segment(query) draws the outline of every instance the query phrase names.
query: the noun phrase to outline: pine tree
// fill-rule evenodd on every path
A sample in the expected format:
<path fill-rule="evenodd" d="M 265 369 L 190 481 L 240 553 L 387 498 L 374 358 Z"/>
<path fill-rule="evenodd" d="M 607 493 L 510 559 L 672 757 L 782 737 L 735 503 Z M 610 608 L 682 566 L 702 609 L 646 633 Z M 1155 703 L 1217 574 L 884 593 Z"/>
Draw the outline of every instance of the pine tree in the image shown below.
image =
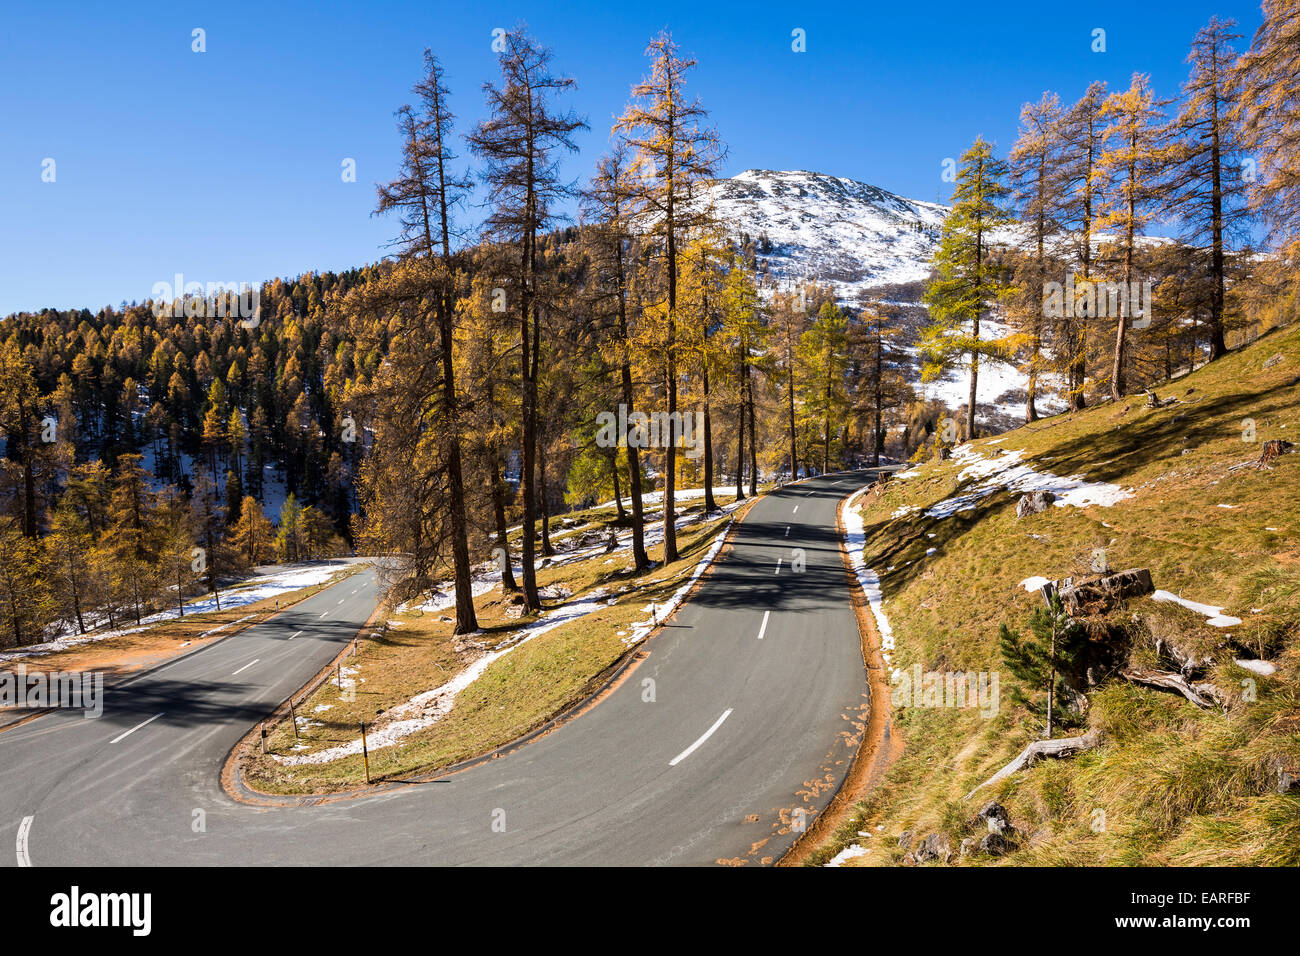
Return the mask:
<path fill-rule="evenodd" d="M 1086 631 L 1065 612 L 1058 595 L 1052 594 L 1050 605 L 1036 607 L 1028 624 L 1034 638 L 1028 638 L 1002 624 L 999 633 L 1001 654 L 1006 667 L 1024 686 L 1013 686 L 1011 695 L 1014 702 L 1046 720 L 1044 737 L 1051 738 L 1055 726 L 1077 726 L 1081 716 L 1059 705 L 1070 694 L 1065 676 L 1076 670 L 1087 645 Z"/>
<path fill-rule="evenodd" d="M 994 157 L 991 145 L 980 138 L 962 155 L 955 184 L 952 207 L 944 221 L 940 243 L 935 255 L 934 276 L 926 288 L 924 299 L 930 307 L 932 322 L 923 335 L 921 346 L 929 378 L 954 364 L 961 355 L 969 360 L 969 394 L 965 437 L 974 439 L 979 357 L 1006 360 L 1003 348 L 998 342 L 980 339 L 980 318 L 1006 296 L 1009 288 L 991 254 L 990 234 L 1012 221 L 1005 205 L 1008 195 L 1006 164 Z"/>
<path fill-rule="evenodd" d="M 809 328 L 801 337 L 798 351 L 805 391 L 802 404 L 806 415 L 821 424 L 823 451 L 823 473 L 829 473 L 831 461 L 831 423 L 844 421 L 849 405 L 845 379 L 849 363 L 848 344 L 848 321 L 841 308 L 829 301 L 823 305 Z"/>

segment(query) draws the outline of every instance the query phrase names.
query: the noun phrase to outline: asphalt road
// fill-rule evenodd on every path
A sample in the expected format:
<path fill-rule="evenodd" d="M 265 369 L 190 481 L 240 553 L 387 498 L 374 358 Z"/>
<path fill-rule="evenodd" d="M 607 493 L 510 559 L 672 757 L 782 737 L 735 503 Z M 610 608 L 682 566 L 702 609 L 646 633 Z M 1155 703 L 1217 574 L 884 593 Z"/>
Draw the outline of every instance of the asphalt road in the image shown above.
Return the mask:
<path fill-rule="evenodd" d="M 837 503 L 869 478 L 862 472 L 791 485 L 758 501 L 734 534 L 733 548 L 647 648 L 649 656 L 595 708 L 506 756 L 439 779 L 370 796 L 305 807 L 255 807 L 233 801 L 217 779 L 225 755 L 254 722 L 319 670 L 359 630 L 376 605 L 374 572 L 366 569 L 268 621 L 107 691 L 103 717 L 86 720 L 80 712 L 56 711 L 0 734 L 0 847 L 5 865 L 544 864 L 712 864 L 723 859 L 778 859 L 798 834 L 777 832 L 793 808 L 805 808 L 807 823 L 827 804 L 849 767 L 854 747 L 845 735 L 866 701 L 867 683 L 835 529 Z M 804 550 L 806 569 L 794 572 L 795 548 Z"/>

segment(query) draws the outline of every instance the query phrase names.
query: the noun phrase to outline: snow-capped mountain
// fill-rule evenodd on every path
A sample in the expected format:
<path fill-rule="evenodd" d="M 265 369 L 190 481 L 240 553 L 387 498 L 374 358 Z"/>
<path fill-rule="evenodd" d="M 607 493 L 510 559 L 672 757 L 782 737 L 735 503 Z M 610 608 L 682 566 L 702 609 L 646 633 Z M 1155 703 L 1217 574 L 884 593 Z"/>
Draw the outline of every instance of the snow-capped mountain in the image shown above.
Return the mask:
<path fill-rule="evenodd" d="M 902 345 L 917 360 L 916 338 L 928 315 L 919 301 L 919 289 L 880 288 L 926 280 L 948 207 L 937 203 L 908 199 L 866 183 L 804 170 L 784 171 L 752 170 L 711 183 L 707 193 L 718 217 L 727 223 L 733 238 L 746 234 L 756 241 L 756 257 L 777 283 L 814 279 L 832 286 L 843 305 L 860 305 L 865 297 L 880 297 L 909 306 L 895 314 L 904 323 Z M 1024 419 L 1026 375 L 1016 366 L 987 361 L 981 365 L 977 417 L 983 427 L 1005 428 Z M 938 380 L 922 383 L 918 361 L 908 373 L 919 395 L 941 401 L 954 410 L 964 405 L 968 396 L 968 369 L 961 361 Z M 1064 406 L 1060 398 L 1049 391 L 1055 383 L 1044 376 L 1039 409 L 1056 411 Z M 981 324 L 984 337 L 999 338 L 1010 330 L 990 316 Z"/>
<path fill-rule="evenodd" d="M 852 301 L 860 291 L 877 286 L 925 279 L 948 207 L 935 203 L 908 199 L 866 183 L 804 170 L 780 171 L 750 169 L 732 178 L 713 181 L 707 193 L 719 217 L 730 225 L 734 234 L 747 233 L 759 242 L 758 255 L 777 280 L 817 279 L 835 286 L 842 300 Z"/>

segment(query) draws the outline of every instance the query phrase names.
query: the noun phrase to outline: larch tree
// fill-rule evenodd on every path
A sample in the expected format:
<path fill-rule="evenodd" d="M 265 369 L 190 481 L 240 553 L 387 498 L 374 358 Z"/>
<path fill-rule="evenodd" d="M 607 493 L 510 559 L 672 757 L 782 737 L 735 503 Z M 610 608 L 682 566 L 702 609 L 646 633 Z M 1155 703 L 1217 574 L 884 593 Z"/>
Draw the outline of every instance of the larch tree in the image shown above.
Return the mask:
<path fill-rule="evenodd" d="M 631 89 L 632 100 L 613 128 L 615 132 L 624 134 L 636 157 L 638 170 L 635 200 L 641 224 L 656 242 L 663 260 L 664 280 L 665 339 L 661 344 L 669 430 L 665 460 L 664 515 L 664 560 L 668 564 L 678 559 L 675 528 L 676 436 L 678 385 L 678 286 L 681 248 L 686 233 L 705 215 L 699 203 L 691 203 L 701 181 L 713 178 L 725 151 L 714 131 L 704 125 L 708 115 L 697 99 L 688 101 L 685 90 L 687 75 L 697 61 L 683 55 L 666 30 L 650 42 L 646 52 L 650 60 L 650 74 Z"/>
<path fill-rule="evenodd" d="M 712 337 L 719 323 L 721 291 L 725 276 L 724 264 L 727 254 L 727 245 L 720 231 L 712 221 L 705 221 L 689 236 L 683 249 L 681 281 L 683 305 L 683 339 L 692 354 L 691 369 L 699 382 L 702 423 L 704 496 L 706 514 L 718 510 L 713 491 L 714 466 L 711 371 L 717 366 L 719 349 Z M 696 321 L 688 326 L 685 321 L 688 312 Z"/>
<path fill-rule="evenodd" d="M 974 439 L 979 361 L 983 357 L 1005 361 L 1004 347 L 996 340 L 981 339 L 981 318 L 1007 295 L 1008 285 L 1001 275 L 1001 267 L 992 257 L 990 234 L 1013 221 L 1006 206 L 1009 193 L 1006 164 L 994 156 L 991 144 L 980 138 L 962 155 L 955 184 L 952 208 L 944 220 L 939 247 L 935 254 L 933 276 L 925 289 L 924 300 L 930 307 L 931 323 L 923 332 L 921 344 L 927 378 L 933 378 L 965 357 L 969 363 L 969 385 L 966 420 L 966 439 Z"/>
<path fill-rule="evenodd" d="M 411 384 L 421 407 L 416 410 L 421 422 L 427 421 L 431 440 L 441 445 L 435 459 L 439 482 L 445 486 L 444 512 L 452 560 L 456 614 L 454 633 L 468 633 L 479 629 L 472 595 L 471 566 L 468 549 L 460 414 L 454 363 L 454 330 L 456 314 L 456 281 L 452 245 L 452 212 L 471 184 L 451 168 L 456 157 L 451 148 L 454 121 L 443 69 L 431 51 L 424 50 L 425 73 L 414 89 L 420 101 L 419 109 L 405 106 L 397 112 L 403 140 L 403 158 L 399 177 L 378 188 L 377 214 L 395 213 L 400 217 L 399 259 L 411 268 L 404 274 L 412 283 L 412 300 L 433 305 L 436 342 L 427 342 L 420 328 L 427 323 L 423 308 L 401 310 L 396 314 L 413 318 L 416 327 L 405 330 L 417 354 L 412 359 L 435 366 L 419 372 Z"/>
<path fill-rule="evenodd" d="M 1039 418 L 1036 403 L 1039 376 L 1043 370 L 1044 310 L 1042 302 L 1049 271 L 1049 244 L 1059 232 L 1058 214 L 1061 200 L 1054 188 L 1060 156 L 1059 132 L 1063 114 L 1057 94 L 1045 92 L 1038 102 L 1024 104 L 1021 109 L 1019 136 L 1010 153 L 1008 165 L 1013 194 L 1020 221 L 1028 233 L 1030 252 L 1019 257 L 1016 279 L 1017 294 L 1011 310 L 1024 340 L 1026 383 L 1026 420 L 1031 423 Z"/>
<path fill-rule="evenodd" d="M 1232 69 L 1236 54 L 1230 42 L 1241 35 L 1233 32 L 1234 21 L 1222 21 L 1215 17 L 1195 36 L 1188 59 L 1193 68 L 1183 90 L 1182 107 L 1162 135 L 1167 139 L 1165 182 L 1161 185 L 1163 210 L 1176 215 L 1183 238 L 1208 259 L 1206 268 L 1211 279 L 1207 321 L 1211 361 L 1226 354 L 1225 315 L 1231 239 L 1246 236 L 1248 211 L 1246 196 L 1248 183 L 1243 174 L 1244 149 L 1239 125 L 1233 116 L 1236 94 Z"/>
<path fill-rule="evenodd" d="M 577 150 L 572 135 L 587 124 L 573 112 L 556 110 L 554 99 L 575 87 L 575 80 L 552 73 L 552 52 L 530 36 L 522 25 L 502 35 L 502 48 L 499 58 L 502 85 L 484 84 L 489 114 L 467 138 L 472 150 L 486 163 L 483 175 L 494 208 L 484 224 L 488 235 L 512 248 L 515 254 L 514 306 L 518 314 L 522 441 L 523 533 L 521 552 L 524 606 L 528 612 L 540 610 L 535 567 L 537 508 L 537 390 L 540 362 L 542 311 L 545 303 L 541 286 L 543 265 L 539 251 L 539 237 L 559 217 L 558 204 L 571 191 L 558 172 L 560 155 Z"/>
<path fill-rule="evenodd" d="M 1119 401 L 1126 392 L 1126 350 L 1129 322 L 1134 318 L 1128 305 L 1134 298 L 1136 239 L 1155 215 L 1163 153 L 1159 143 L 1160 105 L 1151 90 L 1147 74 L 1135 73 L 1127 90 L 1111 94 L 1105 102 L 1100 115 L 1108 124 L 1105 131 L 1106 146 L 1098 162 L 1101 179 L 1101 212 L 1098 228 L 1115 230 L 1116 238 L 1109 245 L 1117 246 L 1123 285 L 1120 296 L 1110 377 L 1110 393 L 1113 400 Z"/>
<path fill-rule="evenodd" d="M 1300 111 L 1296 105 L 1296 77 L 1300 75 L 1300 0 L 1264 0 L 1262 7 L 1264 18 L 1248 49 L 1238 60 L 1234 70 L 1238 95 L 1234 113 L 1242 120 L 1243 146 L 1248 152 L 1252 207 L 1262 214 L 1271 227 L 1275 245 L 1285 248 L 1293 256 L 1300 250 Z"/>
<path fill-rule="evenodd" d="M 1053 187 L 1062 203 L 1059 213 L 1061 225 L 1074 236 L 1074 262 L 1083 281 L 1091 280 L 1093 268 L 1094 227 L 1098 216 L 1098 163 L 1104 147 L 1105 122 L 1100 113 L 1106 98 L 1106 85 L 1102 82 L 1093 82 L 1078 101 L 1066 111 L 1058 127 L 1061 155 Z M 1068 399 L 1071 409 L 1078 410 L 1085 406 L 1088 381 L 1089 316 L 1084 310 L 1067 309 L 1060 334 L 1066 374 Z"/>
<path fill-rule="evenodd" d="M 620 396 L 628 417 L 634 413 L 636 405 L 631 353 L 633 345 L 629 307 L 629 254 L 635 238 L 631 229 L 632 199 L 634 188 L 630 158 L 626 145 L 620 141 L 611 152 L 598 161 L 595 174 L 583 195 L 584 209 L 591 221 L 588 227 L 596 275 L 594 283 L 598 299 L 613 305 L 613 324 L 607 342 L 614 353 L 613 360 L 618 369 Z M 632 546 L 634 567 L 638 572 L 650 566 L 644 543 L 644 511 L 639 447 L 624 441 L 628 464 L 632 510 Z"/>

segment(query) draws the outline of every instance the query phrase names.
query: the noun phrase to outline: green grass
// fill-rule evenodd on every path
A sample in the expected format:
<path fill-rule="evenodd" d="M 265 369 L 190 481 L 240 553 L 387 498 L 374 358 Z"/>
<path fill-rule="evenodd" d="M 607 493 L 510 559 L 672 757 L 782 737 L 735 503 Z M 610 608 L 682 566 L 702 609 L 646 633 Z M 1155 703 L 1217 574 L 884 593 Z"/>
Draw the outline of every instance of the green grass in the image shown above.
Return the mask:
<path fill-rule="evenodd" d="M 878 788 L 812 861 L 819 863 L 850 842 L 876 846 L 854 866 L 900 862 L 899 833 L 945 830 L 955 850 L 963 837 L 981 835 L 966 822 L 984 800 L 999 798 L 1023 834 L 1020 850 L 1003 859 L 967 856 L 962 864 L 1123 865 L 1300 865 L 1300 796 L 1276 794 L 1277 765 L 1300 765 L 1300 454 L 1282 456 L 1270 470 L 1230 467 L 1258 457 L 1264 440 L 1280 437 L 1300 444 L 1300 328 L 1284 329 L 1155 391 L 1179 403 L 1153 410 L 1142 395 L 1034 423 L 972 446 L 985 456 L 1021 449 L 1034 469 L 1120 484 L 1137 495 L 1112 507 L 1056 508 L 1016 521 L 1014 493 L 999 492 L 947 520 L 924 518 L 922 510 L 972 485 L 960 482 L 958 462 L 927 462 L 915 477 L 892 481 L 879 500 L 863 504 L 868 565 L 878 570 L 897 646 L 893 666 L 943 670 L 1001 670 L 1001 711 L 988 721 L 971 711 L 896 707 L 892 723 L 906 745 Z M 1012 676 L 1002 667 L 996 639 L 1000 623 L 1023 628 L 1038 597 L 1016 587 L 1032 574 L 1056 579 L 1089 574 L 1095 549 L 1105 549 L 1110 568 L 1149 567 L 1156 587 L 1225 609 L 1244 623 L 1224 629 L 1209 627 L 1201 614 L 1140 598 L 1090 623 L 1099 639 L 1120 640 L 1133 664 L 1153 666 L 1171 642 L 1198 659 L 1213 658 L 1209 679 L 1231 696 L 1229 708 L 1202 711 L 1181 697 L 1107 676 L 1090 695 L 1087 723 L 1106 732 L 1101 748 L 1068 760 L 1044 762 L 965 801 L 963 797 L 1041 733 L 1041 727 L 1008 701 Z M 1271 678 L 1257 677 L 1232 663 L 1234 656 L 1271 658 L 1280 668 Z M 1256 441 L 1243 441 L 1244 419 L 1253 419 Z M 1284 359 L 1265 370 L 1264 362 L 1278 353 Z"/>

